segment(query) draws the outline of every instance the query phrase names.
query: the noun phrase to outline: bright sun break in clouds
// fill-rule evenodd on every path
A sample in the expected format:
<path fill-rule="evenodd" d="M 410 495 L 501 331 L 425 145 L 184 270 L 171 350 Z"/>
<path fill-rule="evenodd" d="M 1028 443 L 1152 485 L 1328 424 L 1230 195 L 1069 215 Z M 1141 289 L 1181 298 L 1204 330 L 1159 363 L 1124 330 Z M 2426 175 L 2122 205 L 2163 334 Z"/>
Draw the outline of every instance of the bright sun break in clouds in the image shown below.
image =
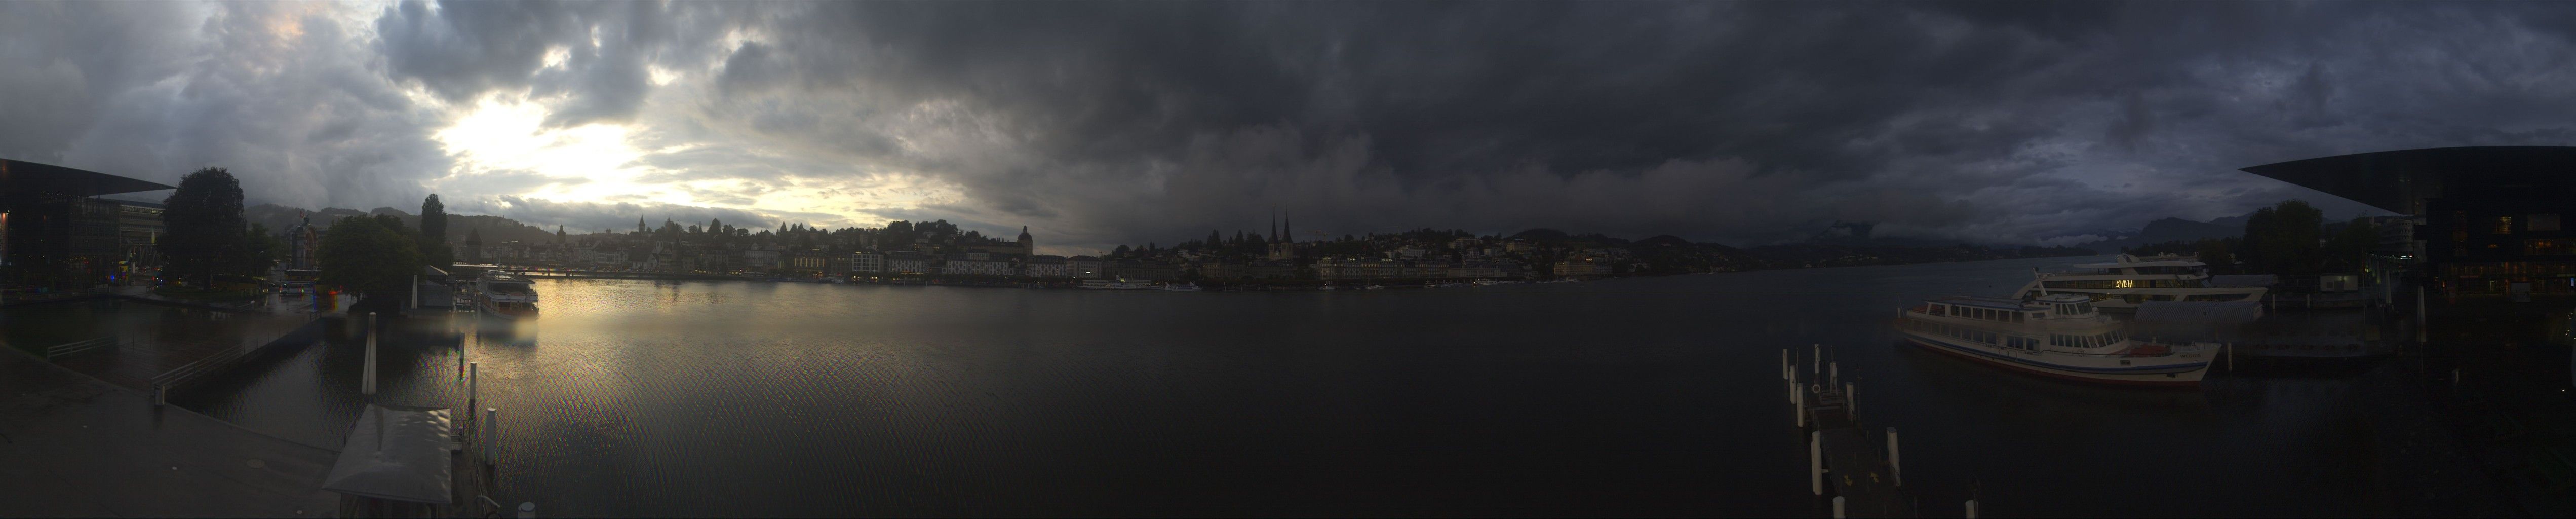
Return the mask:
<path fill-rule="evenodd" d="M 630 140 L 637 131 L 626 125 L 590 124 L 569 128 L 548 128 L 543 124 L 552 112 L 542 103 L 486 98 L 434 135 L 458 166 L 448 175 L 430 183 L 451 197 L 514 196 L 560 202 L 621 203 L 654 203 L 749 210 L 755 212 L 841 215 L 840 221 L 791 218 L 827 225 L 878 225 L 898 214 L 927 205 L 954 204 L 964 198 L 958 187 L 924 175 L 896 172 L 857 175 L 766 179 L 723 178 L 652 181 L 656 178 L 689 178 L 647 165 L 643 159 L 653 154 L 683 152 L 695 146 L 649 150 Z"/>

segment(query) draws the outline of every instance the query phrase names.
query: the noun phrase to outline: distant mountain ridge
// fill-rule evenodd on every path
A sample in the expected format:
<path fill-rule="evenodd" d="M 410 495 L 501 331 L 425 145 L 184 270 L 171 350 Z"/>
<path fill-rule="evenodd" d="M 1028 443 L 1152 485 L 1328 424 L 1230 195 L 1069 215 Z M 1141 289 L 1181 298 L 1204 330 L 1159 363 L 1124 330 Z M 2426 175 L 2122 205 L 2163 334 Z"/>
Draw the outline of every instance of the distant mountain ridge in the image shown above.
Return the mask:
<path fill-rule="evenodd" d="M 282 233 L 300 223 L 299 215 L 309 214 L 311 223 L 326 228 L 339 218 L 367 215 L 392 215 L 401 220 L 406 228 L 419 230 L 419 216 L 393 207 L 381 207 L 365 212 L 342 208 L 329 208 L 310 210 L 273 204 L 261 204 L 243 208 L 246 221 L 264 225 L 273 233 Z M 448 219 L 447 242 L 461 245 L 470 232 L 479 231 L 482 242 L 488 244 L 516 241 L 532 243 L 549 242 L 555 238 L 554 230 L 527 225 L 505 217 L 482 215 L 465 215 L 449 214 Z M 565 229 L 567 233 L 580 234 L 578 230 Z"/>

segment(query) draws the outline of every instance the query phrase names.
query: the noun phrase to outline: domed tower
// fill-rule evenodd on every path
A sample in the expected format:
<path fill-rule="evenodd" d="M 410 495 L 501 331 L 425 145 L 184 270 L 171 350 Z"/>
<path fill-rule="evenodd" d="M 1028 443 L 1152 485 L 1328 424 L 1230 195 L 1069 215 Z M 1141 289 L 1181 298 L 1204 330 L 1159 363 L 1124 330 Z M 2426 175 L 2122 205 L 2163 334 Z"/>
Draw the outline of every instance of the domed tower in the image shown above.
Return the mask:
<path fill-rule="evenodd" d="M 1025 225 L 1017 238 L 1017 243 L 1022 250 L 1023 257 L 1034 257 L 1034 242 L 1032 236 L 1028 233 L 1028 229 Z"/>

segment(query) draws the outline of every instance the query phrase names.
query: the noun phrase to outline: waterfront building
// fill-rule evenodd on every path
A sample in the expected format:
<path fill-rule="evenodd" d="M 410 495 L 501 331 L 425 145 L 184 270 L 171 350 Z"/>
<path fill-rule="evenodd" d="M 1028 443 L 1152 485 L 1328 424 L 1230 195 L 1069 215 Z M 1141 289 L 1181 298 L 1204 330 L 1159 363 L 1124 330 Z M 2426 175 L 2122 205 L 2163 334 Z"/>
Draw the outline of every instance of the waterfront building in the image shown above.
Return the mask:
<path fill-rule="evenodd" d="M 885 271 L 891 273 L 916 274 L 922 274 L 930 272 L 929 259 L 924 253 L 913 251 L 896 251 L 887 254 Z"/>
<path fill-rule="evenodd" d="M 1404 267 L 1396 261 L 1377 258 L 1324 258 L 1316 261 L 1313 265 L 1319 278 L 1328 281 L 1361 281 L 1404 277 Z"/>
<path fill-rule="evenodd" d="M 1030 256 L 1023 266 L 1023 275 L 1034 277 L 1058 278 L 1070 276 L 1067 257 L 1048 255 Z"/>
<path fill-rule="evenodd" d="M 1103 263 L 1099 258 L 1090 256 L 1075 256 L 1067 259 L 1067 273 L 1072 277 L 1084 279 L 1098 279 L 1104 275 Z"/>
<path fill-rule="evenodd" d="M 764 272 L 777 268 L 780 264 L 780 251 L 764 246 L 742 251 L 742 265 L 744 269 L 757 272 Z"/>
<path fill-rule="evenodd" d="M 1022 232 L 1017 237 L 1016 242 L 1020 249 L 1019 254 L 1022 257 L 1035 257 L 1034 246 L 1034 241 L 1026 226 L 1023 226 Z"/>
<path fill-rule="evenodd" d="M 2576 147 L 2497 146 L 2397 150 L 2318 158 L 2247 167 L 2243 171 L 2300 185 L 2406 216 L 2403 234 L 2383 228 L 2382 256 L 2419 264 L 2430 288 L 2453 296 L 2504 296 L 2515 293 L 2576 295 L 2576 230 L 2564 222 L 2576 192 Z"/>
<path fill-rule="evenodd" d="M 0 159 L 0 263 L 16 268 L 7 269 L 5 283 L 14 286 L 34 285 L 83 288 L 107 282 L 128 251 L 120 239 L 121 213 L 117 202 L 95 198 L 102 195 L 175 189 L 167 185 L 89 171 L 37 163 Z"/>
<path fill-rule="evenodd" d="M 1559 277 L 1586 277 L 1606 275 L 1610 273 L 1610 265 L 1589 257 L 1575 256 L 1556 262 L 1554 274 Z"/>
<path fill-rule="evenodd" d="M 800 250 L 782 254 L 783 270 L 790 273 L 808 275 L 821 273 L 827 271 L 826 255 L 823 251 L 811 250 Z"/>
<path fill-rule="evenodd" d="M 851 271 L 859 273 L 880 273 L 886 271 L 887 256 L 881 253 L 869 252 L 860 252 L 851 254 Z"/>
<path fill-rule="evenodd" d="M 983 253 L 956 253 L 948 256 L 940 267 L 940 273 L 950 275 L 982 275 L 1005 276 L 1017 274 L 1012 261 L 1006 256 L 995 256 Z"/>
<path fill-rule="evenodd" d="M 130 201 L 118 201 L 118 233 L 124 261 L 122 271 L 127 273 L 160 264 L 157 247 L 166 230 L 163 218 L 164 206 L 158 203 Z"/>

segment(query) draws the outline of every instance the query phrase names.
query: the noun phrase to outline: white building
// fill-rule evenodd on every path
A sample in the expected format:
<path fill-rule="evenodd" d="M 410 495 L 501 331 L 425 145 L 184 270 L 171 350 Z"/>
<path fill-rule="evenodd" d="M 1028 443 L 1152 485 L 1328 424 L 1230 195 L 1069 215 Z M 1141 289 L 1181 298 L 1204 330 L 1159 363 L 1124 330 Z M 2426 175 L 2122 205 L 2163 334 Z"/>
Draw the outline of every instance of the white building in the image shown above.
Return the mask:
<path fill-rule="evenodd" d="M 885 272 L 887 264 L 887 257 L 883 254 L 863 252 L 861 253 L 853 253 L 850 263 L 852 272 L 871 273 Z"/>

